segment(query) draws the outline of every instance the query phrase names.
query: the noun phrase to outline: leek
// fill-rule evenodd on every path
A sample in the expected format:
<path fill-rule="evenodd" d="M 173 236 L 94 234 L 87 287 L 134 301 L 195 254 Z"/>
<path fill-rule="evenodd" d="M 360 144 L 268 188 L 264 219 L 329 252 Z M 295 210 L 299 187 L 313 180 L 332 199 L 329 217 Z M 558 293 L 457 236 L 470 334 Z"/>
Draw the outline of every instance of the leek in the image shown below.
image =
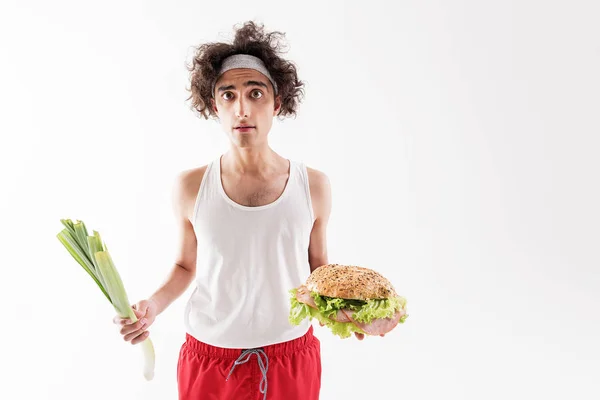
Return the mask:
<path fill-rule="evenodd" d="M 129 319 L 133 322 L 137 322 L 137 317 L 131 307 L 122 281 L 105 244 L 97 231 L 93 231 L 93 235 L 89 235 L 84 222 L 79 220 L 61 219 L 61 223 L 66 227 L 56 235 L 58 239 L 73 257 L 91 277 L 114 308 L 120 317 Z M 149 337 L 140 343 L 144 354 L 144 376 L 146 380 L 152 380 L 154 375 L 155 357 L 154 347 Z"/>

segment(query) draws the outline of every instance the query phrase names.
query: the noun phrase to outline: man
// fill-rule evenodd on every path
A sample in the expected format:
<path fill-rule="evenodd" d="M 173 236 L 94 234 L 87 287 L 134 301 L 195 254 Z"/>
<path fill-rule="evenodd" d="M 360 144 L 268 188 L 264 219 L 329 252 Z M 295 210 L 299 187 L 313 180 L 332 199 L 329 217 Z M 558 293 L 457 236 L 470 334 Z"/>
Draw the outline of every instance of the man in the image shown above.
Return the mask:
<path fill-rule="evenodd" d="M 133 305 L 139 321 L 133 324 L 116 316 L 114 322 L 121 325 L 120 333 L 134 345 L 148 338 L 148 328 L 161 313 L 195 281 L 196 287 L 187 303 L 185 311 L 186 340 L 181 349 L 177 369 L 179 399 L 237 399 L 247 396 L 276 399 L 318 399 L 321 383 L 320 341 L 315 337 L 309 320 L 297 327 L 289 324 L 289 290 L 301 284 L 314 269 L 327 264 L 326 229 L 331 210 L 331 192 L 328 178 L 324 173 L 283 157 L 269 147 L 268 136 L 274 117 L 294 114 L 302 89 L 293 64 L 280 58 L 271 43 L 277 33 L 266 34 L 252 22 L 239 29 L 232 44 L 212 43 L 200 46 L 191 67 L 191 97 L 194 109 L 206 118 L 216 116 L 230 141 L 230 150 L 203 166 L 182 172 L 176 182 L 173 201 L 179 232 L 178 252 L 173 269 L 165 283 L 149 298 Z"/>

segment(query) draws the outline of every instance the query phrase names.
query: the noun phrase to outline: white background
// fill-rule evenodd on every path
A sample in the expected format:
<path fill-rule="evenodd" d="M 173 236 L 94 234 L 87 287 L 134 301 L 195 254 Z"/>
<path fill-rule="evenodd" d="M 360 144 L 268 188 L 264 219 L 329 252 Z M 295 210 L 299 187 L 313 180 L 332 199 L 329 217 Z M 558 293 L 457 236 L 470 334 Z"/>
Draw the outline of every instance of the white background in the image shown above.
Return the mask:
<path fill-rule="evenodd" d="M 104 236 L 133 303 L 148 296 L 164 281 L 174 262 L 176 234 L 170 200 L 171 187 L 178 171 L 206 164 L 229 146 L 217 122 L 196 118 L 186 102 L 187 69 L 194 46 L 207 41 L 231 40 L 234 25 L 252 19 L 286 33 L 288 52 L 307 88 L 297 118 L 274 123 L 270 138 L 275 151 L 326 172 L 333 186 L 333 210 L 328 232 L 330 261 L 368 266 L 383 273 L 408 300 L 409 320 L 384 338 L 340 340 L 314 322 L 316 335 L 321 339 L 323 366 L 322 399 L 596 399 L 600 397 L 600 322 L 600 191 L 599 187 L 600 79 L 600 8 L 595 1 L 471 1 L 329 2 L 83 1 L 3 1 L 0 11 L 0 191 L 1 295 L 0 399 L 176 399 L 176 359 L 184 339 L 183 308 L 192 288 L 161 315 L 150 329 L 156 352 L 156 377 L 149 383 L 142 378 L 141 350 L 124 342 L 111 320 L 115 312 L 95 285 L 57 240 L 61 218 L 81 219 Z"/>

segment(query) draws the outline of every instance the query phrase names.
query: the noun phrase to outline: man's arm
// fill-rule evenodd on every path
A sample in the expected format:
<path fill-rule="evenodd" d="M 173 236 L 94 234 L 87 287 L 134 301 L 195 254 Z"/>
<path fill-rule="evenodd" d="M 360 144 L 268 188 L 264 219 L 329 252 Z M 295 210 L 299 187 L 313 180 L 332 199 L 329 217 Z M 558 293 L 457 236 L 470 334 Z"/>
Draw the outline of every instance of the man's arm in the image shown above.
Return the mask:
<path fill-rule="evenodd" d="M 311 199 L 316 219 L 311 232 L 309 248 L 309 260 L 311 273 L 319 267 L 328 264 L 327 246 L 326 235 L 327 225 L 331 212 L 331 189 L 328 177 L 323 173 L 308 167 L 309 187 L 311 194 Z M 363 340 L 365 335 L 361 333 L 353 332 L 358 340 Z M 318 323 L 323 326 L 320 322 Z"/>
<path fill-rule="evenodd" d="M 197 241 L 191 222 L 196 196 L 206 168 L 206 166 L 180 173 L 176 180 L 172 194 L 172 203 L 179 237 L 176 252 L 175 263 L 169 275 L 164 283 L 149 299 L 157 305 L 157 315 L 164 311 L 173 301 L 183 294 L 195 277 L 196 269 Z"/>
<path fill-rule="evenodd" d="M 308 172 L 309 186 L 313 208 L 315 216 L 315 221 L 311 232 L 309 248 L 309 261 L 311 272 L 320 266 L 328 264 L 327 243 L 326 236 L 327 226 L 331 211 L 331 189 L 328 177 L 322 172 L 311 168 L 307 168 Z"/>

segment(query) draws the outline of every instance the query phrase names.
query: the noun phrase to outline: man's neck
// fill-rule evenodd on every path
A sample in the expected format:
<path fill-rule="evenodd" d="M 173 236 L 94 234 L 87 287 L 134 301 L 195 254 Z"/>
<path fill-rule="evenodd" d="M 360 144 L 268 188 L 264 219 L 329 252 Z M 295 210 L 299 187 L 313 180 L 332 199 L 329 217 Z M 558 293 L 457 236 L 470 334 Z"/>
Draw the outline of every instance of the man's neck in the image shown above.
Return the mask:
<path fill-rule="evenodd" d="M 232 147 L 223 157 L 223 166 L 227 169 L 237 174 L 243 174 L 261 176 L 267 175 L 272 172 L 276 166 L 279 156 L 268 146 L 258 148 L 244 148 Z"/>

